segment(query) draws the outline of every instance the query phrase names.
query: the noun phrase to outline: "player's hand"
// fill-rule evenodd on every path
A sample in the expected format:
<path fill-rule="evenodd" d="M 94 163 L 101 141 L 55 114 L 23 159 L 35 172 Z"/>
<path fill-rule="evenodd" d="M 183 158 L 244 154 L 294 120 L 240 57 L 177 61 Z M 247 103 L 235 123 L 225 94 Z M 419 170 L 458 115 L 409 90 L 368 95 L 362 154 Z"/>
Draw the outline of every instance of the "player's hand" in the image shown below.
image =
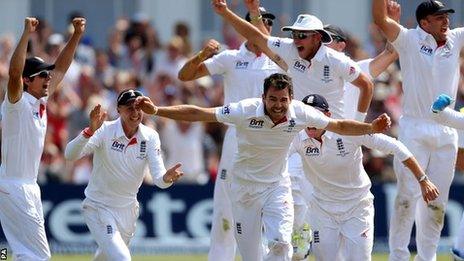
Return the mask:
<path fill-rule="evenodd" d="M 73 19 L 72 24 L 74 28 L 74 33 L 78 34 L 82 34 L 85 31 L 86 19 L 82 17 L 77 17 Z"/>
<path fill-rule="evenodd" d="M 154 104 L 149 97 L 143 96 L 138 96 L 134 102 L 134 105 L 136 109 L 141 109 L 144 113 L 152 115 L 152 114 L 156 114 L 157 110 L 157 108 Z"/>
<path fill-rule="evenodd" d="M 376 118 L 371 124 L 373 133 L 381 133 L 385 131 L 389 128 L 390 128 L 391 122 L 391 120 L 389 116 L 385 113 L 383 113 L 383 114 Z"/>
<path fill-rule="evenodd" d="M 260 4 L 259 0 L 244 0 L 244 3 L 248 11 L 257 11 L 255 12 L 259 11 L 259 8 Z"/>
<path fill-rule="evenodd" d="M 453 99 L 449 96 L 445 94 L 440 94 L 432 105 L 432 106 L 431 110 L 435 113 L 442 111 L 453 102 Z"/>
<path fill-rule="evenodd" d="M 438 188 L 429 180 L 427 179 L 419 183 L 420 184 L 421 190 L 424 201 L 427 203 L 434 200 L 438 197 L 439 193 L 439 192 Z"/>
<path fill-rule="evenodd" d="M 223 16 L 227 9 L 228 9 L 226 0 L 212 0 L 211 2 L 213 9 L 217 14 Z"/>
<path fill-rule="evenodd" d="M 387 16 L 399 23 L 401 15 L 401 8 L 400 4 L 395 1 L 391 0 L 389 0 L 387 3 Z"/>
<path fill-rule="evenodd" d="M 89 126 L 91 131 L 94 132 L 100 128 L 106 118 L 107 112 L 102 109 L 100 104 L 99 104 L 95 106 L 90 113 L 90 126 Z"/>
<path fill-rule="evenodd" d="M 202 50 L 202 58 L 205 60 L 209 58 L 218 53 L 218 52 L 220 48 L 220 43 L 213 39 L 210 39 L 206 44 Z"/>
<path fill-rule="evenodd" d="M 39 20 L 34 17 L 26 17 L 25 20 L 25 24 L 24 31 L 29 33 L 34 32 L 37 30 L 37 27 L 39 23 Z"/>
<path fill-rule="evenodd" d="M 181 166 L 180 162 L 179 164 L 178 162 L 177 164 L 169 169 L 168 169 L 163 177 L 164 182 L 167 183 L 171 183 L 176 182 L 182 175 L 183 177 L 183 172 L 179 169 Z"/>

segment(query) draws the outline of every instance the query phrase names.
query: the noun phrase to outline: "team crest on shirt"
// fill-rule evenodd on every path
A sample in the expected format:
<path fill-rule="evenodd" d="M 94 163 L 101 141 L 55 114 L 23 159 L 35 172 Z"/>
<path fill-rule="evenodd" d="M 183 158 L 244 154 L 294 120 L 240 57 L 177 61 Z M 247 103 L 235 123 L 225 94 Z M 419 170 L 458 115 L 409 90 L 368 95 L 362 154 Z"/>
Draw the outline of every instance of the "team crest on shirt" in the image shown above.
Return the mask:
<path fill-rule="evenodd" d="M 125 147 L 125 144 L 124 143 L 120 143 L 118 140 L 114 140 L 111 146 L 111 149 L 119 152 L 123 152 Z"/>
<path fill-rule="evenodd" d="M 443 48 L 443 53 L 440 55 L 445 58 L 450 58 L 448 57 L 452 56 L 451 48 L 449 44 L 450 43 L 446 43 Z"/>
<path fill-rule="evenodd" d="M 138 154 L 137 159 L 141 159 L 142 160 L 147 158 L 146 147 L 146 141 L 142 141 L 141 140 L 140 145 L 139 156 Z"/>
<path fill-rule="evenodd" d="M 433 48 L 427 45 L 423 44 L 422 45 L 420 48 L 420 52 L 423 54 L 430 56 L 433 54 Z"/>
<path fill-rule="evenodd" d="M 337 146 L 337 148 L 339 152 L 339 153 L 335 155 L 339 156 L 344 157 L 350 153 L 346 151 L 343 141 L 341 138 L 339 138 L 336 140 Z"/>
<path fill-rule="evenodd" d="M 227 115 L 225 114 L 230 114 L 230 105 L 226 105 L 222 107 L 222 114 Z"/>
<path fill-rule="evenodd" d="M 264 124 L 264 120 L 251 119 L 249 124 L 249 128 L 259 129 L 263 128 Z"/>
<path fill-rule="evenodd" d="M 330 67 L 328 65 L 324 65 L 323 70 L 323 76 L 321 80 L 321 81 L 325 83 L 328 83 L 334 80 L 330 77 Z"/>
<path fill-rule="evenodd" d="M 246 69 L 248 67 L 249 63 L 250 62 L 242 61 L 237 61 L 236 64 L 235 69 Z"/>
<path fill-rule="evenodd" d="M 296 123 L 294 119 L 290 119 L 289 121 L 289 125 L 288 125 L 287 129 L 284 130 L 284 131 L 289 133 L 292 132 L 296 125 Z"/>
<path fill-rule="evenodd" d="M 308 156 L 318 156 L 320 153 L 320 151 L 318 147 L 313 147 L 307 146 L 309 147 L 306 147 L 305 155 Z"/>

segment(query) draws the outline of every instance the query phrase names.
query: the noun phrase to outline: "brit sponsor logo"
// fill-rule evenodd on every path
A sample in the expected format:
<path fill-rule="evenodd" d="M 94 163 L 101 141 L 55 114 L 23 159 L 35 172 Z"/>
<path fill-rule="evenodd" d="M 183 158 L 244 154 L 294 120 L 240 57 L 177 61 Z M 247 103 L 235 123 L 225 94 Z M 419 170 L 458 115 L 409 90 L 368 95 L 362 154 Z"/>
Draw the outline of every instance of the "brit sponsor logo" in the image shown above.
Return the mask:
<path fill-rule="evenodd" d="M 114 140 L 111 146 L 111 149 L 119 152 L 123 152 L 125 147 L 125 144 L 121 143 L 116 140 Z"/>
<path fill-rule="evenodd" d="M 259 129 L 263 128 L 264 124 L 264 120 L 261 120 L 251 119 L 249 124 L 249 128 L 252 128 Z"/>
<path fill-rule="evenodd" d="M 320 241 L 319 231 L 314 231 L 313 236 L 314 243 L 319 243 Z"/>
<path fill-rule="evenodd" d="M 273 43 L 274 46 L 276 47 L 280 47 L 281 45 L 281 40 L 280 39 L 276 39 Z"/>
<path fill-rule="evenodd" d="M 296 61 L 295 62 L 293 66 L 294 69 L 301 72 L 305 72 L 307 68 L 307 67 L 302 61 L 298 60 Z"/>
<path fill-rule="evenodd" d="M 306 156 L 317 156 L 321 153 L 320 152 L 319 148 L 315 147 L 307 147 L 305 153 Z"/>
<path fill-rule="evenodd" d="M 237 234 L 242 234 L 242 228 L 241 223 L 237 222 L 236 224 Z"/>
<path fill-rule="evenodd" d="M 226 180 L 227 176 L 227 170 L 226 169 L 222 169 L 220 175 L 220 179 L 225 180 Z"/>
<path fill-rule="evenodd" d="M 420 52 L 426 55 L 431 56 L 433 53 L 433 48 L 427 45 L 423 44 L 420 49 Z"/>
<path fill-rule="evenodd" d="M 323 78 L 321 79 L 324 83 L 328 83 L 334 80 L 330 77 L 330 67 L 328 65 L 324 65 L 323 70 Z"/>
<path fill-rule="evenodd" d="M 235 68 L 238 69 L 246 69 L 248 67 L 249 63 L 250 62 L 242 61 L 237 61 L 236 64 Z"/>
<path fill-rule="evenodd" d="M 113 229 L 111 225 L 107 225 L 106 227 L 107 231 L 107 234 L 112 234 L 113 233 Z"/>

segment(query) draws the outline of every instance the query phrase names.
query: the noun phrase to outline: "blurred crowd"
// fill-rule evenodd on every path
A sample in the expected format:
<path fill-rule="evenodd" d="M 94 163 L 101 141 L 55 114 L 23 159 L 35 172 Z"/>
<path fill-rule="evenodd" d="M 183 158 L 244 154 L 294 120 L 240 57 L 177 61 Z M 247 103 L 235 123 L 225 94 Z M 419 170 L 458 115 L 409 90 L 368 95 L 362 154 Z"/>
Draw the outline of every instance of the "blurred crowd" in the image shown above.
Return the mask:
<path fill-rule="evenodd" d="M 97 104 L 101 104 L 108 113 L 108 120 L 115 119 L 118 115 L 116 109 L 116 97 L 120 91 L 130 88 L 137 89 L 149 97 L 158 105 L 192 104 L 209 107 L 222 105 L 223 101 L 222 77 L 206 77 L 190 82 L 182 82 L 177 79 L 177 74 L 188 58 L 199 50 L 192 50 L 189 25 L 180 21 L 174 26 L 171 39 L 164 43 L 159 40 L 156 29 L 151 25 L 147 16 L 142 13 L 138 13 L 130 18 L 120 17 L 108 31 L 106 48 L 95 48 L 90 37 L 84 36 L 78 48 L 74 61 L 64 79 L 62 92 L 49 97 L 47 110 L 48 126 L 46 139 L 39 177 L 39 183 L 53 182 L 81 184 L 86 184 L 90 176 L 92 159 L 87 157 L 75 162 L 65 161 L 63 154 L 66 144 L 88 126 L 90 110 Z M 215 179 L 225 127 L 220 124 L 210 124 L 177 122 L 156 117 L 145 116 L 144 123 L 156 129 L 160 135 L 166 166 L 170 166 L 180 161 L 185 175 L 181 182 L 193 184 L 205 184 Z M 398 119 L 401 114 L 401 75 L 397 64 L 393 64 L 375 80 L 375 92 L 366 121 L 370 121 L 382 113 L 387 112 L 394 123 L 389 134 L 396 137 Z M 38 32 L 34 34 L 28 48 L 29 55 L 40 56 L 48 62 L 53 62 L 71 34 L 74 27 L 70 26 L 66 32 L 56 32 L 46 20 L 40 20 Z M 354 36 L 349 36 L 346 53 L 356 61 L 372 57 L 384 50 L 385 40 L 373 24 L 369 29 L 370 39 L 366 44 Z M 392 157 L 377 151 L 370 151 L 365 149 L 364 160 L 366 170 L 374 182 L 386 182 L 395 180 L 392 164 Z M 0 101 L 3 101 L 7 83 L 9 61 L 16 44 L 16 39 L 9 35 L 0 35 Z M 217 39 L 229 48 L 238 48 L 243 39 L 231 29 L 224 25 L 222 39 Z M 461 81 L 456 108 L 464 107 L 464 85 Z M 74 12 L 69 15 L 69 21 L 84 14 Z M 458 159 L 458 171 L 464 170 L 464 161 Z M 464 55 L 460 73 L 464 74 Z"/>

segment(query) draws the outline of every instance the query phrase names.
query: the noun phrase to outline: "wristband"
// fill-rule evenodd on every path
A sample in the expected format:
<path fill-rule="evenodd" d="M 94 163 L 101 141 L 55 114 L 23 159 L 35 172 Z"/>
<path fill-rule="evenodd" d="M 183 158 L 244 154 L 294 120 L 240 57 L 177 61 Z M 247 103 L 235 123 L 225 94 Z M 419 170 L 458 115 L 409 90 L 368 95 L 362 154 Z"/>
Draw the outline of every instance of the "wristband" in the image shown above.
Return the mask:
<path fill-rule="evenodd" d="M 253 22 L 257 22 L 261 20 L 262 19 L 262 15 L 260 14 L 257 16 L 250 16 L 250 21 Z"/>
<path fill-rule="evenodd" d="M 83 136 L 86 138 L 91 138 L 89 137 L 93 136 L 94 132 L 92 131 L 91 130 L 88 126 L 87 128 L 85 128 L 82 132 Z"/>
<path fill-rule="evenodd" d="M 367 115 L 367 112 L 362 112 L 356 111 L 354 118 L 355 120 L 360 122 L 364 122 Z"/>
<path fill-rule="evenodd" d="M 418 181 L 419 183 L 424 181 L 427 180 L 428 180 L 428 178 L 426 174 L 424 174 L 418 178 Z"/>

